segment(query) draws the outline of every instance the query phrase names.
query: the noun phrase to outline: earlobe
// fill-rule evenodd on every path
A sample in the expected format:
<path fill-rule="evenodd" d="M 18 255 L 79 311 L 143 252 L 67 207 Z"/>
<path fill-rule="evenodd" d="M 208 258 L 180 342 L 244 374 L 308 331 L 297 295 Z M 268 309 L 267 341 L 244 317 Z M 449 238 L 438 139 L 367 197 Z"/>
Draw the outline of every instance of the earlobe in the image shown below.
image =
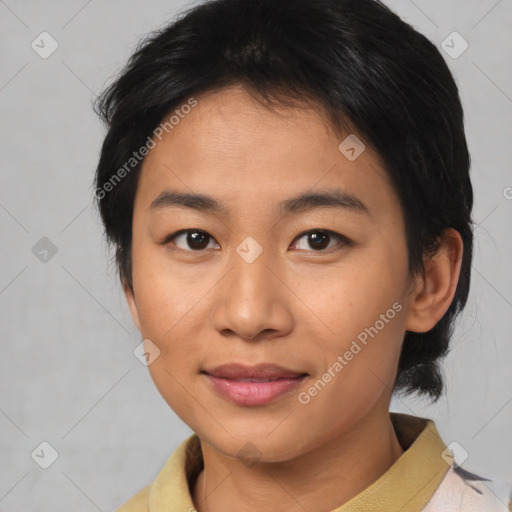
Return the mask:
<path fill-rule="evenodd" d="M 140 321 L 136 302 L 133 290 L 129 286 L 127 283 L 123 283 L 123 289 L 130 311 L 134 323 L 139 331 L 141 331 Z"/>
<path fill-rule="evenodd" d="M 424 259 L 424 274 L 417 276 L 415 289 L 412 293 L 412 299 L 406 323 L 406 330 L 419 333 L 426 332 L 433 328 L 442 317 L 448 309 L 454 297 L 459 277 L 462 260 L 463 248 L 463 243 L 459 233 L 451 228 L 443 232 L 437 251 Z"/>

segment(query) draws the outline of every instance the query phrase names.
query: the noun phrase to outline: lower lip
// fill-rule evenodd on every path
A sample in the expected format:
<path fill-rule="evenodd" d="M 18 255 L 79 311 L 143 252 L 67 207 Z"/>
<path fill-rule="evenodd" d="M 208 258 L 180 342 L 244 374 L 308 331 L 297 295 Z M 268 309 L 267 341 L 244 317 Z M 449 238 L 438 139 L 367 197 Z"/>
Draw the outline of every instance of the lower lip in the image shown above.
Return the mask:
<path fill-rule="evenodd" d="M 206 374 L 209 380 L 217 392 L 227 399 L 241 406 L 259 406 L 268 404 L 272 402 L 283 395 L 292 391 L 300 385 L 306 376 L 294 378 L 286 378 L 265 382 L 251 382 L 231 380 L 226 378 L 221 378 Z"/>

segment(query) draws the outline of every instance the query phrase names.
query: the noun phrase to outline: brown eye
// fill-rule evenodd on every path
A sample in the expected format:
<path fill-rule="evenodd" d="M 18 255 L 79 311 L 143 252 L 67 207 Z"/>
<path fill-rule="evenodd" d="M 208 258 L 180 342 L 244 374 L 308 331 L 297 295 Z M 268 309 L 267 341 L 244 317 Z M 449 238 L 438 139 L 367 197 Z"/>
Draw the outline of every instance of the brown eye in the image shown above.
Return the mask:
<path fill-rule="evenodd" d="M 350 245 L 350 240 L 342 235 L 324 230 L 317 230 L 313 231 L 310 231 L 299 236 L 298 240 L 302 239 L 306 239 L 306 243 L 301 247 L 297 241 L 294 246 L 300 250 L 308 250 L 312 249 L 318 252 L 338 246 L 342 247 Z M 333 238 L 337 243 L 330 245 Z"/>
<path fill-rule="evenodd" d="M 183 230 L 166 239 L 165 243 L 173 242 L 179 249 L 187 251 L 201 251 L 207 248 L 210 242 L 214 240 L 208 233 L 200 230 Z"/>

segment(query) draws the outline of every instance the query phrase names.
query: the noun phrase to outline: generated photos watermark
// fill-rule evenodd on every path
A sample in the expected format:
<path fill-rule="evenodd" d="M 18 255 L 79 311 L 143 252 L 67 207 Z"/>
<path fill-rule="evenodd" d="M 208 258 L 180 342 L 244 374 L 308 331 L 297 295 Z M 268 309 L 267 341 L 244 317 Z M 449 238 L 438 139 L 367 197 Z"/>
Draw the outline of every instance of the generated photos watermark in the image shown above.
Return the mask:
<path fill-rule="evenodd" d="M 101 200 L 119 184 L 144 158 L 150 151 L 155 148 L 157 143 L 154 139 L 162 140 L 164 133 L 169 133 L 179 124 L 181 120 L 185 118 L 198 103 L 194 97 L 190 97 L 187 102 L 179 108 L 174 110 L 173 114 L 168 117 L 166 121 L 161 123 L 153 130 L 152 135 L 147 137 L 146 143 L 141 146 L 138 150 L 133 152 L 131 157 L 111 176 L 109 180 L 100 187 L 95 189 L 94 194 L 97 199 Z"/>
<path fill-rule="evenodd" d="M 367 345 L 369 338 L 373 339 L 396 315 L 402 311 L 403 307 L 399 302 L 395 302 L 385 313 L 381 314 L 379 318 L 373 325 L 362 330 L 352 342 L 349 349 L 345 351 L 343 355 L 339 355 L 330 367 L 305 391 L 300 392 L 297 397 L 299 402 L 304 405 L 310 403 L 311 399 L 319 394 L 326 386 L 334 378 L 342 371 L 357 354 L 361 352 L 362 348 Z"/>

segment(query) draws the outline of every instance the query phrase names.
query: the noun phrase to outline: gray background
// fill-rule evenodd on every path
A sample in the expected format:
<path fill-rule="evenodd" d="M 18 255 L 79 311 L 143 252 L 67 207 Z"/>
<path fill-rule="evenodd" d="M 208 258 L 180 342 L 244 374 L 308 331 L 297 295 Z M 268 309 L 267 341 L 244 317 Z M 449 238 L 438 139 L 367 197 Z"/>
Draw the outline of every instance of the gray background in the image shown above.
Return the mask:
<path fill-rule="evenodd" d="M 104 130 L 91 108 L 91 101 L 134 50 L 139 37 L 164 24 L 188 3 L 167 0 L 63 1 L 0 1 L 1 54 L 0 104 L 1 114 L 0 260 L 1 362 L 0 426 L 1 432 L 0 511 L 112 511 L 154 478 L 172 451 L 190 432 L 162 400 L 144 367 L 131 353 L 140 341 L 107 256 L 98 217 L 92 205 L 92 179 Z M 453 348 L 444 365 L 449 393 L 433 407 L 422 400 L 393 400 L 392 409 L 433 418 L 446 444 L 456 441 L 469 455 L 463 466 L 480 474 L 512 484 L 512 389 L 511 382 L 512 276 L 510 271 L 512 200 L 512 143 L 511 0 L 467 1 L 394 0 L 387 2 L 397 13 L 437 44 L 457 79 L 466 115 L 467 136 L 472 156 L 472 177 L 475 189 L 476 244 L 472 290 L 466 310 L 455 333 Z M 42 469 L 30 456 L 43 440 L 53 446 L 60 456 L 48 469 Z M 44 60 L 30 46 L 42 31 L 48 31 L 60 47 Z M 470 45 L 456 60 L 445 53 L 440 44 L 456 30 Z M 41 262 L 31 250 L 43 236 L 51 240 L 58 252 Z M 48 462 L 51 453 L 43 448 L 36 460 Z"/>

